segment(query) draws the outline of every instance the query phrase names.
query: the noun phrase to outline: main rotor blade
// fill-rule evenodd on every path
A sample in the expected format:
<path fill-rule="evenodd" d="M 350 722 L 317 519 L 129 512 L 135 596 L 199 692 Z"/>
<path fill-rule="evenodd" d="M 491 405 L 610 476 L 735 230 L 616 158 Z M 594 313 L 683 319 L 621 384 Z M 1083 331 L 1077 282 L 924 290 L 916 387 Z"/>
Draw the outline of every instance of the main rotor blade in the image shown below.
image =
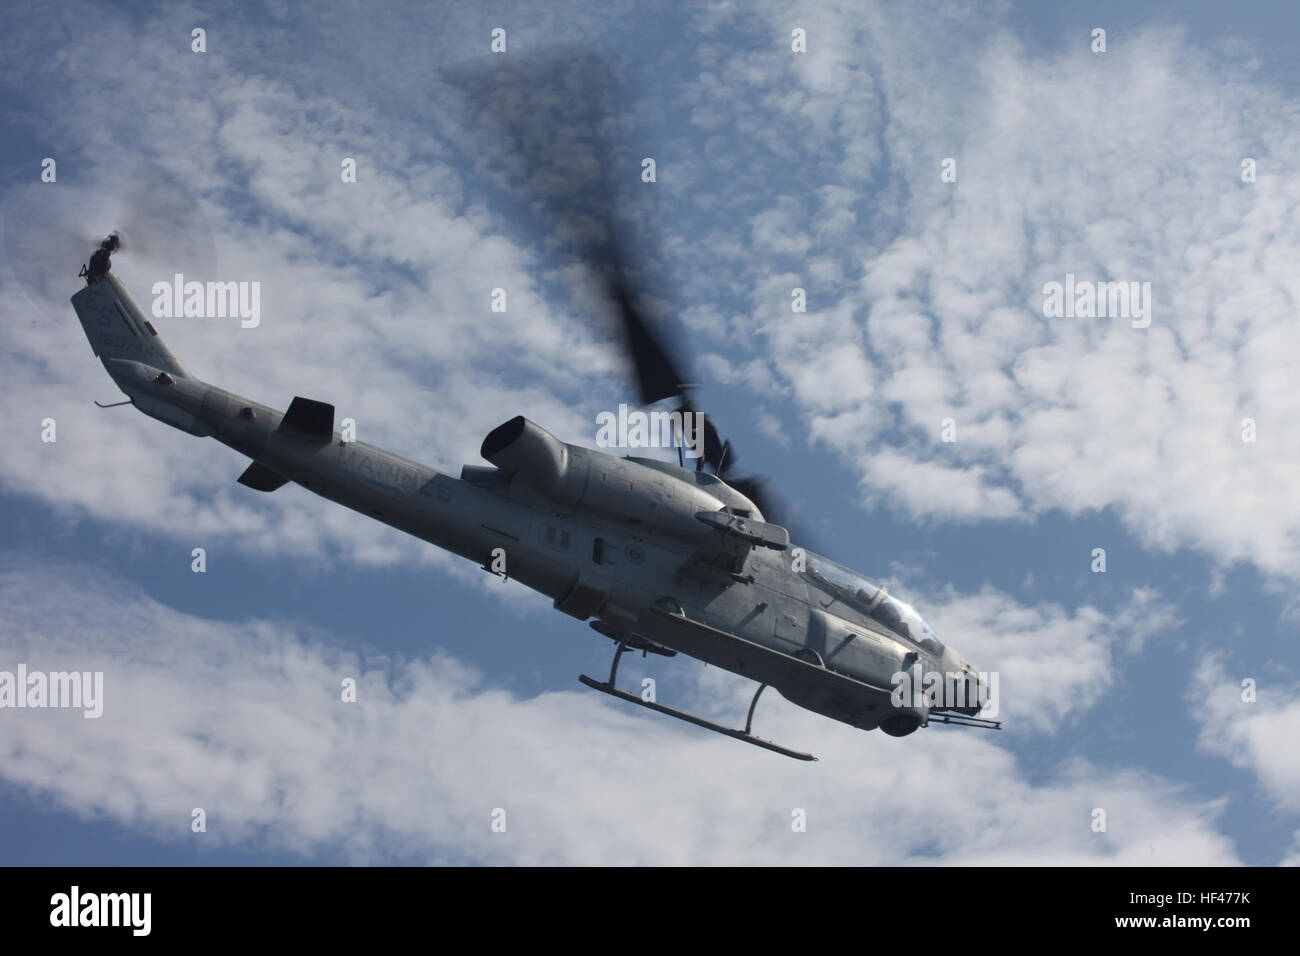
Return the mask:
<path fill-rule="evenodd" d="M 498 57 L 448 76 L 447 86 L 459 92 L 466 129 L 489 146 L 471 154 L 477 171 L 498 186 L 514 220 L 542 238 L 549 252 L 561 250 L 581 266 L 574 274 L 585 275 L 597 290 L 593 300 L 606 304 L 610 318 L 618 324 L 640 400 L 645 405 L 676 398 L 679 412 L 697 413 L 690 391 L 689 370 L 654 306 L 659 302 L 646 287 L 661 278 L 662 261 L 654 235 L 654 191 L 641 183 L 639 156 L 628 144 L 642 139 L 626 111 L 614 108 L 620 75 L 609 64 L 585 51 L 561 49 L 504 62 Z M 714 422 L 706 415 L 702 423 L 702 454 L 696 468 L 706 468 L 725 478 L 739 460 L 735 448 L 722 438 Z"/>
<path fill-rule="evenodd" d="M 728 484 L 746 497 L 757 506 L 762 513 L 766 521 L 788 527 L 783 521 L 779 513 L 780 509 L 771 493 L 767 489 L 765 480 L 756 476 L 739 478 L 730 478 L 726 480 Z"/>
<path fill-rule="evenodd" d="M 632 303 L 629 291 L 623 283 L 617 279 L 611 282 L 611 297 L 616 304 L 627 346 L 635 370 L 641 402 L 648 405 L 667 398 L 682 396 L 686 384 L 681 373 L 662 343 L 651 331 L 646 320 Z"/>
<path fill-rule="evenodd" d="M 792 547 L 799 547 L 818 552 L 825 551 L 819 544 L 820 536 L 810 534 L 807 526 L 799 521 L 786 500 L 772 489 L 769 481 L 761 476 L 726 477 L 727 483 L 754 503 L 762 513 L 766 521 L 784 527 L 790 534 Z"/>

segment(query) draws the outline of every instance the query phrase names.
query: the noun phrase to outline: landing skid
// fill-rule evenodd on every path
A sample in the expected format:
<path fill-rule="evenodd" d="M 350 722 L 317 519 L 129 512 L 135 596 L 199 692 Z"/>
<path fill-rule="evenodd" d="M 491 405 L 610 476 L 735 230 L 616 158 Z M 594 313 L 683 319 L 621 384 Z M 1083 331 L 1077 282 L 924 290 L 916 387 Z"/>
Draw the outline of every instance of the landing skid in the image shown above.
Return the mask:
<path fill-rule="evenodd" d="M 589 687 L 626 701 L 777 753 L 802 761 L 817 761 L 817 756 L 790 749 L 752 734 L 751 730 L 754 711 L 759 697 L 767 685 L 760 685 L 749 705 L 746 726 L 743 731 L 724 726 L 695 715 L 652 701 L 644 700 L 640 697 L 618 689 L 614 686 L 617 669 L 621 656 L 628 646 L 622 641 L 615 653 L 608 682 L 600 682 L 584 674 L 579 676 L 580 682 Z"/>
<path fill-rule="evenodd" d="M 995 730 L 1003 729 L 1001 721 L 960 714 L 945 714 L 937 715 L 931 712 L 926 723 L 940 723 L 958 726 L 969 726 Z"/>

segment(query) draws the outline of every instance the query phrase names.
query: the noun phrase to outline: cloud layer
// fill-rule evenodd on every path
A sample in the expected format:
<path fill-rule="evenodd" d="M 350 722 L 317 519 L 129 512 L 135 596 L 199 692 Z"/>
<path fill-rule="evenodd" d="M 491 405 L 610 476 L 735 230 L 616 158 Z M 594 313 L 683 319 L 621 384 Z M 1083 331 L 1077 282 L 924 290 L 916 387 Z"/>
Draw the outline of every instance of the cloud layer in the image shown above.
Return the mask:
<path fill-rule="evenodd" d="M 1193 548 L 1217 565 L 1251 564 L 1279 587 L 1300 577 L 1300 526 L 1296 300 L 1300 227 L 1296 99 L 1255 74 L 1248 58 L 1153 23 L 1092 55 L 1086 35 L 1032 48 L 995 12 L 938 5 L 722 5 L 692 12 L 688 31 L 633 59 L 609 9 L 515 11 L 511 51 L 530 52 L 552 37 L 613 46 L 620 72 L 611 169 L 638 190 L 624 217 L 661 228 L 662 252 L 644 268 L 675 289 L 695 368 L 735 394 L 773 444 L 746 455 L 746 468 L 775 458 L 795 488 L 801 442 L 851 468 L 861 503 L 922 523 L 1112 514 L 1151 549 Z M 0 75 L 32 154 L 59 157 L 59 184 L 5 186 L 0 414 L 18 430 L 0 460 L 0 486 L 95 527 L 236 550 L 255 561 L 422 562 L 481 579 L 436 551 L 292 487 L 261 497 L 233 484 L 244 462 L 125 409 L 103 413 L 89 399 L 114 397 L 67 304 L 83 245 L 66 252 L 39 203 L 75 210 L 88 239 L 124 223 L 123 170 L 161 169 L 202 215 L 121 255 L 114 266 L 140 301 L 183 260 L 204 269 L 208 229 L 220 277 L 263 283 L 262 326 L 163 320 L 160 331 L 199 376 L 272 405 L 299 394 L 334 402 L 365 440 L 455 473 L 491 427 L 522 410 L 567 440 L 591 442 L 595 412 L 629 397 L 615 341 L 557 237 L 523 230 L 510 186 L 531 175 L 582 199 L 577 167 L 536 170 L 483 150 L 448 106 L 453 84 L 433 66 L 484 66 L 462 38 L 487 36 L 479 14 L 455 13 L 428 34 L 324 10 L 320 37 L 288 15 L 214 25 L 210 55 L 189 53 L 189 10 L 132 22 L 77 8 L 23 21 L 0 37 Z M 1214 801 L 1142 769 L 1025 755 L 1100 707 L 1146 639 L 1178 626 L 1165 598 L 1137 588 L 1113 608 L 1023 603 L 996 589 L 932 594 L 925 615 L 977 665 L 1002 672 L 1004 736 L 930 730 L 901 742 L 858 733 L 766 699 L 764 734 L 818 751 L 823 763 L 804 768 L 573 692 L 514 696 L 444 653 L 390 659 L 287 620 L 222 623 L 184 613 L 76 564 L 9 572 L 0 583 L 0 664 L 106 670 L 110 701 L 101 721 L 54 712 L 1 713 L 4 778 L 77 814 L 111 819 L 163 840 L 275 846 L 324 859 L 629 863 L 1236 862 Z M 1298 689 L 1284 680 L 1245 713 L 1219 657 L 1199 668 L 1203 751 L 1253 773 L 1278 814 L 1295 814 L 1296 771 L 1286 746 Z M 1154 321 L 1044 318 L 1042 287 L 1065 278 L 1152 282 Z M 745 684 L 707 668 L 684 685 L 685 703 L 732 720 L 748 700 Z M 658 159 L 659 182 L 640 188 L 641 156 Z M 359 703 L 338 700 L 342 677 L 359 677 Z M 209 811 L 209 833 L 189 833 L 195 806 Z M 342 158 L 358 159 L 358 183 L 340 183 Z M 791 28 L 807 30 L 808 54 L 790 53 Z M 793 809 L 808 811 L 808 833 L 791 833 Z M 58 421 L 58 442 L 39 441 L 44 418 Z M 494 288 L 508 291 L 507 313 L 489 310 Z M 806 291 L 809 312 L 790 312 L 794 287 Z M 508 811 L 507 833 L 490 832 L 496 807 Z M 939 180 L 943 159 L 956 160 L 956 183 Z M 1241 181 L 1244 158 L 1257 161 L 1256 182 Z M 1106 810 L 1108 831 L 1092 832 L 1093 810 Z"/>
<path fill-rule="evenodd" d="M 178 612 L 80 565 L 6 572 L 0 579 L 0 668 L 104 670 L 105 714 L 95 721 L 70 711 L 4 710 L 0 763 L 5 779 L 84 817 L 112 819 L 159 840 L 291 849 L 308 857 L 363 862 L 489 861 L 527 863 L 825 863 L 878 865 L 942 860 L 952 863 L 1234 863 L 1236 854 L 1215 823 L 1222 803 L 1206 804 L 1168 780 L 1138 770 L 1103 768 L 1071 759 L 1032 783 L 1009 752 L 982 733 L 929 729 L 904 740 L 857 732 L 782 704 L 765 704 L 762 732 L 779 740 L 817 742 L 820 764 L 801 764 L 621 708 L 585 691 L 517 698 L 442 653 L 397 660 L 342 646 L 335 637 L 274 620 L 224 624 Z M 741 711 L 749 688 L 713 670 L 699 669 L 687 703 Z M 207 833 L 190 833 L 191 810 L 207 812 Z M 341 681 L 357 678 L 357 703 L 342 702 Z M 1107 832 L 1091 830 L 1096 808 L 1106 810 Z M 492 832 L 492 813 L 505 810 L 506 833 Z M 806 812 L 807 832 L 792 831 L 795 810 Z"/>

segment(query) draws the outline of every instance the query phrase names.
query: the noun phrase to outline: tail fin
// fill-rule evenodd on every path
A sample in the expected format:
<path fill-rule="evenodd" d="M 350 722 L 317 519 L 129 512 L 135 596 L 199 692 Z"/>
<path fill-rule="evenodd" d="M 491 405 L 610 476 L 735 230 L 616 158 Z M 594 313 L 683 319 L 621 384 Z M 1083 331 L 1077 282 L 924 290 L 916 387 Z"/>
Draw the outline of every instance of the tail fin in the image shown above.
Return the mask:
<path fill-rule="evenodd" d="M 190 378 L 190 374 L 158 334 L 155 328 L 116 277 L 110 273 L 90 283 L 72 296 L 71 302 L 94 351 L 116 382 L 119 378 L 121 365 L 114 365 L 114 360 L 125 359 L 165 371 L 177 378 Z"/>

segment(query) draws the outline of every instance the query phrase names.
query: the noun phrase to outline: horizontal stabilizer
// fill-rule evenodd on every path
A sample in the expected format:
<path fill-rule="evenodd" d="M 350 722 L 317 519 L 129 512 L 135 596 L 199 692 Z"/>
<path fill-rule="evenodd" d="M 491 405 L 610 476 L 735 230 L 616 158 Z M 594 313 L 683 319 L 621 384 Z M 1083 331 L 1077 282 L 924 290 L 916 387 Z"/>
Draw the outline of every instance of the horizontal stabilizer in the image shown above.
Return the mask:
<path fill-rule="evenodd" d="M 332 440 L 335 408 L 331 404 L 301 397 L 294 397 L 279 426 L 280 430 L 306 441 L 319 444 L 327 444 Z"/>
<path fill-rule="evenodd" d="M 272 492 L 283 486 L 289 480 L 261 464 L 254 462 L 238 477 L 238 482 L 259 491 Z"/>

